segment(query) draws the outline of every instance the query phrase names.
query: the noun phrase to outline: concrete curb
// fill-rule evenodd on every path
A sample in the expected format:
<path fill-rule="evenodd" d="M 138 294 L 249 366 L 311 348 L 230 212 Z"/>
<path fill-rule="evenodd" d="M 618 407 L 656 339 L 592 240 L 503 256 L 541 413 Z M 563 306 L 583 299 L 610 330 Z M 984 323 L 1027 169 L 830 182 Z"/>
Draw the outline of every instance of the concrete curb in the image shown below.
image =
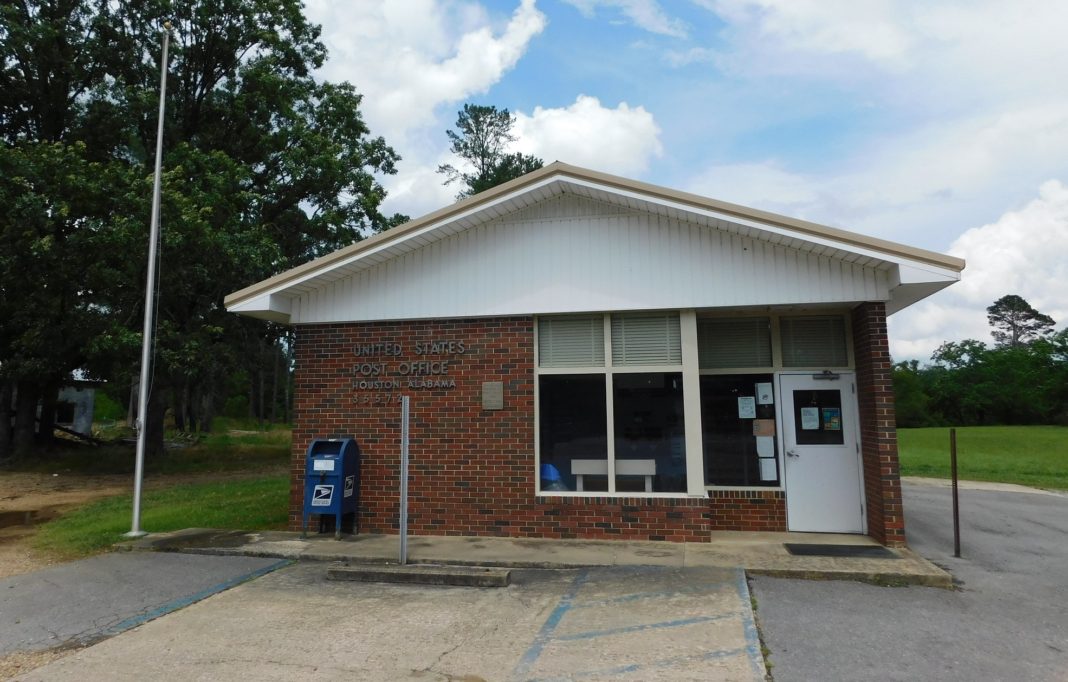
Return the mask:
<path fill-rule="evenodd" d="M 866 559 L 789 556 L 781 544 L 785 538 L 776 535 L 755 540 L 748 538 L 741 546 L 722 539 L 723 547 L 718 552 L 706 544 L 698 548 L 667 546 L 661 551 L 651 552 L 645 543 L 630 543 L 641 546 L 628 548 L 615 542 L 570 544 L 566 541 L 547 542 L 532 553 L 528 543 L 518 547 L 503 542 L 487 551 L 490 539 L 479 538 L 480 549 L 468 548 L 469 539 L 433 538 L 440 546 L 426 544 L 426 537 L 415 558 L 409 553 L 409 566 L 448 566 L 454 569 L 575 569 L 624 565 L 659 565 L 663 566 L 740 568 L 749 574 L 808 580 L 850 580 L 890 586 L 914 585 L 952 589 L 954 584 L 950 574 L 906 548 L 894 548 L 900 559 Z M 121 549 L 141 551 L 166 551 L 225 556 L 244 556 L 325 562 L 381 568 L 388 571 L 399 569 L 393 547 L 375 546 L 373 536 L 364 542 L 343 543 L 292 540 L 287 533 L 265 534 L 205 529 L 187 529 L 122 543 Z"/>
<path fill-rule="evenodd" d="M 952 577 L 948 573 L 936 574 L 908 574 L 889 572 L 879 572 L 795 569 L 745 568 L 746 574 L 780 578 L 821 581 L 826 580 L 845 580 L 870 583 L 882 586 L 908 586 L 908 585 L 946 589 L 952 589 L 954 586 Z"/>
<path fill-rule="evenodd" d="M 372 565 L 350 565 L 330 568 L 327 572 L 327 579 L 339 581 L 375 582 L 473 587 L 507 587 L 510 582 L 510 571 L 506 569 L 435 565 L 386 566 L 370 564 Z"/>

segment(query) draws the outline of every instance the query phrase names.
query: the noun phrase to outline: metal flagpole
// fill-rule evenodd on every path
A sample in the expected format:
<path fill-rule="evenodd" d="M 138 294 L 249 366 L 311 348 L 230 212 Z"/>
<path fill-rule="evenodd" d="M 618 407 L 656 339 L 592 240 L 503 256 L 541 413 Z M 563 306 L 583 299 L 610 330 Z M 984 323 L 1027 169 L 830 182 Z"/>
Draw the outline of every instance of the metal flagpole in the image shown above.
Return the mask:
<path fill-rule="evenodd" d="M 168 52 L 171 24 L 168 20 L 164 25 L 162 50 L 159 108 L 154 175 L 154 183 L 151 214 L 143 334 L 143 341 L 138 401 L 137 436 L 132 525 L 125 537 L 140 537 L 148 534 L 140 528 L 141 514 L 141 498 L 146 437 L 147 413 L 152 356 L 156 266 L 161 196 L 161 161 L 162 153 Z"/>
<path fill-rule="evenodd" d="M 404 566 L 407 562 L 408 488 L 409 462 L 409 427 L 410 407 L 409 396 L 402 396 L 401 409 L 401 445 L 400 476 L 400 508 L 399 531 L 400 540 L 399 555 L 399 563 Z"/>

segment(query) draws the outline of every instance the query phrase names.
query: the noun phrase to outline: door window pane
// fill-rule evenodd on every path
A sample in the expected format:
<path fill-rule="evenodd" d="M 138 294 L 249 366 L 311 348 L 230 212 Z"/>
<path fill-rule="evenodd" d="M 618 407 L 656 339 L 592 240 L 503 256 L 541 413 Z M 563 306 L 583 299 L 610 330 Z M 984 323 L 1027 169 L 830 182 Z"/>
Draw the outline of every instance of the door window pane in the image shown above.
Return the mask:
<path fill-rule="evenodd" d="M 542 375 L 539 384 L 540 462 L 539 478 L 542 491 L 579 490 L 578 483 L 581 475 L 584 490 L 607 491 L 607 416 L 605 375 Z M 599 472 L 596 476 L 586 472 Z"/>
<path fill-rule="evenodd" d="M 779 480 L 776 439 L 775 398 L 772 374 L 754 374 L 750 375 L 702 375 L 700 385 L 705 475 L 706 485 L 735 486 L 778 486 Z"/>
<path fill-rule="evenodd" d="M 677 373 L 660 373 L 614 374 L 613 379 L 614 426 L 616 466 L 616 490 L 622 492 L 686 492 L 686 471 L 682 374 Z"/>
<path fill-rule="evenodd" d="M 793 395 L 796 444 L 801 445 L 816 445 L 825 444 L 840 445 L 844 443 L 843 421 L 841 391 L 836 389 L 830 390 L 794 390 Z"/>

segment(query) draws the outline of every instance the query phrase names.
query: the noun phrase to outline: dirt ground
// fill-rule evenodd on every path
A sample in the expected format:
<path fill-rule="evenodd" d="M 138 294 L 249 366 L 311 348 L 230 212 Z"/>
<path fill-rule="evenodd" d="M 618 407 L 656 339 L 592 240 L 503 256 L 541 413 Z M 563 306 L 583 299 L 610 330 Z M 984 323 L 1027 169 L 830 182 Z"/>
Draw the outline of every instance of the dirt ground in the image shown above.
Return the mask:
<path fill-rule="evenodd" d="M 86 476 L 82 475 L 11 472 L 0 472 L 0 578 L 29 572 L 53 564 L 55 560 L 33 550 L 29 544 L 38 524 L 52 519 L 72 509 L 101 498 L 126 493 L 132 490 L 132 477 L 125 475 Z"/>
<path fill-rule="evenodd" d="M 38 525 L 86 504 L 105 497 L 131 493 L 133 488 L 133 475 L 104 475 L 56 474 L 0 471 L 0 579 L 53 565 L 58 560 L 33 550 L 31 541 Z M 145 479 L 144 486 L 146 490 L 179 484 L 263 476 L 267 471 L 210 473 L 191 475 L 172 475 Z M 285 473 L 286 469 L 280 468 L 279 473 Z"/>

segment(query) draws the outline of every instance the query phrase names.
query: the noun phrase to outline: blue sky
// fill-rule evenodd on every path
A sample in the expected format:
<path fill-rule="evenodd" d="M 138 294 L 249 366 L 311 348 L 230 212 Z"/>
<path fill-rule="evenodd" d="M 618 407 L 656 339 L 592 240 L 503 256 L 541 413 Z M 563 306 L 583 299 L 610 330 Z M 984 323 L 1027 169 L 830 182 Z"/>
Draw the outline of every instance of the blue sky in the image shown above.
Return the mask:
<path fill-rule="evenodd" d="M 1051 0 L 651 0 L 359 0 L 307 0 L 308 15 L 320 24 L 331 55 L 320 76 L 352 82 L 365 96 L 364 114 L 374 134 L 382 135 L 403 156 L 398 175 L 383 180 L 390 193 L 386 209 L 418 216 L 451 202 L 456 188 L 444 187 L 433 169 L 450 159 L 445 132 L 465 102 L 492 104 L 517 114 L 517 150 L 843 228 L 967 258 L 963 282 L 891 318 L 892 351 L 897 358 L 926 358 L 944 339 L 989 338 L 984 308 L 1005 293 L 1019 293 L 1063 327 L 1068 323 L 1068 186 L 1068 43 L 1061 34 L 1068 23 L 1068 5 Z"/>

